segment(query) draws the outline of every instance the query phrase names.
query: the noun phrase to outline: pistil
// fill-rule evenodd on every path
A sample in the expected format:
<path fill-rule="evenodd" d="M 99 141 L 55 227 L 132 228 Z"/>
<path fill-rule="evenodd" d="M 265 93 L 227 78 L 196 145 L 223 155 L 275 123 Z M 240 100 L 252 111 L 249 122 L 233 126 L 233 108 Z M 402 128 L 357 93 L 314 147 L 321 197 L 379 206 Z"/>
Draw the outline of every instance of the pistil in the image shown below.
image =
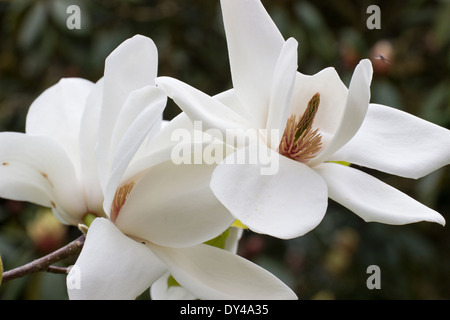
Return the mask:
<path fill-rule="evenodd" d="M 316 93 L 310 100 L 306 109 L 302 116 L 296 122 L 296 115 L 292 115 L 288 118 L 285 130 L 279 146 L 279 153 L 294 160 L 302 163 L 306 163 L 317 155 L 323 145 L 321 141 L 322 137 L 318 129 L 313 130 L 312 127 L 314 119 L 317 113 L 320 102 L 320 94 Z"/>

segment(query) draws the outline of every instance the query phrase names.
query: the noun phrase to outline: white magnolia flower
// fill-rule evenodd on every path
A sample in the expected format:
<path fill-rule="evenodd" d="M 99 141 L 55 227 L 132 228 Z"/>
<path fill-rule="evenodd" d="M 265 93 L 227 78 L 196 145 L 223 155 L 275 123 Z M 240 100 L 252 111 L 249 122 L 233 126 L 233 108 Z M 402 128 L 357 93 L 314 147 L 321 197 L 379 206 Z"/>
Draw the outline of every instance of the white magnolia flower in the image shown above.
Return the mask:
<path fill-rule="evenodd" d="M 95 84 L 85 79 L 73 78 L 63 79 L 40 95 L 31 105 L 26 120 L 26 133 L 8 132 L 0 132 L 0 197 L 31 202 L 52 208 L 56 216 L 64 223 L 75 225 L 82 222 L 87 213 L 105 218 L 110 210 L 103 210 L 103 205 L 107 182 L 116 180 L 122 176 L 123 171 L 143 139 L 151 139 L 161 128 L 162 114 L 167 98 L 163 91 L 155 86 L 157 63 L 156 47 L 151 40 L 137 35 L 121 44 L 107 59 L 105 65 L 105 76 Z M 144 151 L 140 151 L 141 157 L 147 156 Z M 99 176 L 98 169 L 103 173 Z"/>
<path fill-rule="evenodd" d="M 95 85 L 87 80 L 74 78 L 64 79 L 41 94 L 32 104 L 26 117 L 26 133 L 10 132 L 0 132 L 0 197 L 22 201 L 27 201 L 51 208 L 57 217 L 64 223 L 75 225 L 81 222 L 86 212 L 103 212 L 101 208 L 103 199 L 100 189 L 96 189 L 96 184 L 90 184 L 92 179 L 82 171 L 82 167 L 92 159 L 88 149 L 83 144 L 79 134 L 86 127 L 86 122 L 82 120 L 85 103 Z"/>
<path fill-rule="evenodd" d="M 239 148 L 214 169 L 211 184 L 212 191 L 237 219 L 254 231 L 282 238 L 291 238 L 303 235 L 317 226 L 326 212 L 328 197 L 348 208 L 365 220 L 393 224 L 405 224 L 424 220 L 445 224 L 445 220 L 441 215 L 394 188 L 359 170 L 332 162 L 344 161 L 408 178 L 418 178 L 450 163 L 450 131 L 406 113 L 387 106 L 369 103 L 372 69 L 370 61 L 362 60 L 356 68 L 348 89 L 342 82 L 333 68 L 327 68 L 312 76 L 302 74 L 297 71 L 297 42 L 292 38 L 285 41 L 259 0 L 221 0 L 234 88 L 213 98 L 175 79 L 162 77 L 156 81 L 182 109 L 192 121 L 202 121 L 205 130 L 214 128 L 225 132 L 229 128 L 277 130 L 281 133 L 276 141 L 263 135 L 257 143 L 279 163 L 278 170 L 274 175 L 261 175 L 263 164 L 234 164 L 228 159 L 247 155 L 251 146 Z"/>
<path fill-rule="evenodd" d="M 32 202 L 52 208 L 56 215 L 65 223 L 77 225 L 88 217 L 97 217 L 90 225 L 82 252 L 67 278 L 68 291 L 70 299 L 131 299 L 139 295 L 168 270 L 181 285 L 200 298 L 297 298 L 291 289 L 267 271 L 238 256 L 203 243 L 221 234 L 230 227 L 234 219 L 212 193 L 208 185 L 212 169 L 207 166 L 175 166 L 171 158 L 170 131 L 183 123 L 178 120 L 166 124 L 162 131 L 162 113 L 168 96 L 154 84 L 157 73 L 157 50 L 152 40 L 142 36 L 135 36 L 122 44 L 106 58 L 104 77 L 95 84 L 83 79 L 64 79 L 44 92 L 32 105 L 27 116 L 26 133 L 0 133 L 0 196 L 7 198 Z"/>
<path fill-rule="evenodd" d="M 188 166 L 178 166 L 173 163 L 171 154 L 172 146 L 168 141 L 169 132 L 180 125 L 180 121 L 169 122 L 161 131 L 162 119 L 161 114 L 167 98 L 162 90 L 154 86 L 157 69 L 157 54 L 155 45 L 150 39 L 136 35 L 117 49 L 107 58 L 104 78 L 102 82 L 103 94 L 97 98 L 99 108 L 90 110 L 91 119 L 98 119 L 98 141 L 95 150 L 97 156 L 101 189 L 104 195 L 103 209 L 109 219 L 97 218 L 90 225 L 82 252 L 67 279 L 70 299 L 134 299 L 168 270 L 179 283 L 197 297 L 204 299 L 245 298 L 269 298 L 292 299 L 296 297 L 292 290 L 266 270 L 238 256 L 203 243 L 221 234 L 230 227 L 234 219 L 208 188 L 212 170 L 208 165 Z M 74 276 L 80 276 L 80 286 L 70 286 Z M 91 132 L 84 132 L 87 137 Z"/>

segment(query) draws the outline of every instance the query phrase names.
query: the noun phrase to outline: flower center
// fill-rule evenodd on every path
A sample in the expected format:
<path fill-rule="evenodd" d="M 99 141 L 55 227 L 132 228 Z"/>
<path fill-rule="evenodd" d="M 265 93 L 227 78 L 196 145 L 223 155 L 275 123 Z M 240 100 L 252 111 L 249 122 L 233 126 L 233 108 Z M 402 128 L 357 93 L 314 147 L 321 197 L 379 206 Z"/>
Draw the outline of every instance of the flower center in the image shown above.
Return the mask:
<path fill-rule="evenodd" d="M 318 129 L 312 130 L 312 124 L 317 113 L 320 101 L 320 94 L 316 93 L 308 103 L 307 108 L 301 117 L 296 122 L 296 115 L 292 115 L 288 118 L 285 130 L 279 145 L 279 153 L 289 158 L 302 163 L 306 163 L 317 155 L 323 145 L 321 141 L 322 137 Z"/>
<path fill-rule="evenodd" d="M 121 209 L 125 203 L 129 195 L 135 184 L 135 182 L 131 181 L 119 187 L 116 191 L 111 208 L 110 217 L 110 218 L 114 223 L 117 218 Z"/>

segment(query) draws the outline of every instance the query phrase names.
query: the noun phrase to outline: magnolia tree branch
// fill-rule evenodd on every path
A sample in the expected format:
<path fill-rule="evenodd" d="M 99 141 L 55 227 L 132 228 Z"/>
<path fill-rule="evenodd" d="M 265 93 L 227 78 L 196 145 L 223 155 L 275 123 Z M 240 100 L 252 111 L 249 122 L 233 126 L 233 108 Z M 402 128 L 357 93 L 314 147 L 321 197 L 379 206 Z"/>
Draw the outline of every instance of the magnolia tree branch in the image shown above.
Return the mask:
<path fill-rule="evenodd" d="M 43 271 L 55 273 L 67 273 L 67 268 L 52 266 L 53 263 L 57 262 L 69 257 L 77 255 L 80 253 L 85 241 L 85 235 L 81 235 L 81 236 L 63 247 L 45 256 L 35 260 L 27 264 L 8 271 L 4 272 L 2 278 L 2 284 L 10 280 L 22 277 L 26 275 L 34 273 Z"/>

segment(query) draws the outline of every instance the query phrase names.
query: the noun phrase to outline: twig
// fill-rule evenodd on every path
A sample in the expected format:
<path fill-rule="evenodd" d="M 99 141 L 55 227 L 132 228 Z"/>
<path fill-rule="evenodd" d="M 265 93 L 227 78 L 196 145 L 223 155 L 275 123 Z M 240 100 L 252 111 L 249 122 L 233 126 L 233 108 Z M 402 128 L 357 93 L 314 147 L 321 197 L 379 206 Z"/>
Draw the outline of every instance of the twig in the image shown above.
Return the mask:
<path fill-rule="evenodd" d="M 50 265 L 47 269 L 46 271 L 50 273 L 61 274 L 67 274 L 69 270 L 70 269 L 66 267 L 62 267 L 54 266 Z"/>
<path fill-rule="evenodd" d="M 4 272 L 2 278 L 2 283 L 33 273 L 44 271 L 56 273 L 66 273 L 68 269 L 52 266 L 50 266 L 54 263 L 69 257 L 79 254 L 84 244 L 85 239 L 85 235 L 81 235 L 80 237 L 61 248 L 45 256 L 35 260 L 29 263 L 11 270 Z"/>

